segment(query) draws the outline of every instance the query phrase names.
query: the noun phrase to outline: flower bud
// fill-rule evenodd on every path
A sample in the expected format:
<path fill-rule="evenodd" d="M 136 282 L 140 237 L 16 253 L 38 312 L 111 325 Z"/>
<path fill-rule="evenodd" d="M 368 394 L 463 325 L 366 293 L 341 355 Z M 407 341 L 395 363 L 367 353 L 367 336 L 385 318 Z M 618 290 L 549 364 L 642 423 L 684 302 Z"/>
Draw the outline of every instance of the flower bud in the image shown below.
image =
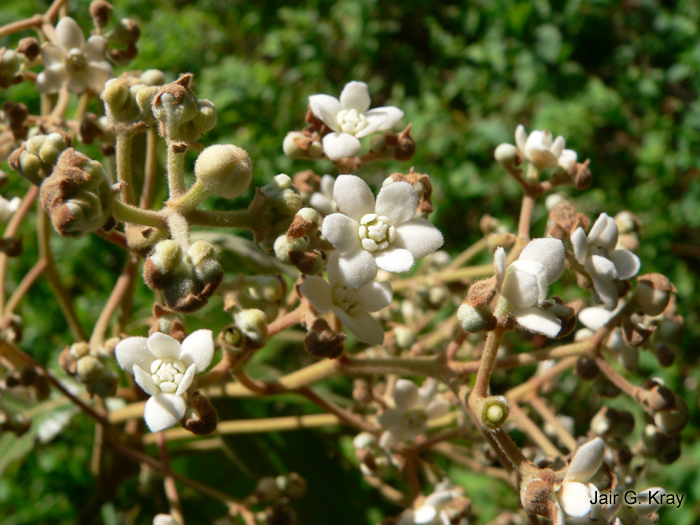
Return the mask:
<path fill-rule="evenodd" d="M 197 142 L 204 134 L 215 126 L 217 119 L 214 104 L 208 100 L 198 100 L 191 86 L 193 75 L 185 73 L 177 81 L 160 87 L 152 102 L 153 113 L 160 124 L 160 133 L 169 141 L 189 143 Z"/>
<path fill-rule="evenodd" d="M 307 148 L 301 147 L 299 144 L 310 142 L 309 137 L 300 132 L 292 131 L 293 132 L 288 132 L 283 141 L 283 151 L 285 155 L 292 159 L 299 160 L 310 158 L 307 152 Z"/>
<path fill-rule="evenodd" d="M 208 399 L 197 390 L 192 396 L 191 408 L 185 422 L 184 427 L 195 435 L 205 435 L 213 433 L 216 429 L 218 424 L 218 414 L 216 410 Z"/>
<path fill-rule="evenodd" d="M 140 36 L 140 29 L 138 23 L 134 20 L 126 18 L 122 18 L 116 23 L 113 30 L 109 33 L 108 37 L 111 42 L 117 43 L 125 46 L 129 46 L 136 43 Z"/>
<path fill-rule="evenodd" d="M 37 39 L 33 37 L 25 37 L 20 40 L 16 49 L 16 52 L 25 56 L 28 62 L 32 62 L 40 55 L 41 51 L 41 45 Z"/>
<path fill-rule="evenodd" d="M 247 152 L 240 147 L 230 144 L 225 145 L 220 144 L 208 147 L 200 153 L 195 164 L 195 175 L 198 183 L 202 185 L 212 194 L 229 199 L 233 199 L 241 195 L 246 191 L 252 180 L 252 162 Z"/>
<path fill-rule="evenodd" d="M 3 47 L 0 50 L 0 88 L 6 88 L 23 80 L 22 72 L 23 68 L 27 61 L 26 57 L 21 54 Z"/>
<path fill-rule="evenodd" d="M 493 330 L 496 325 L 496 320 L 488 306 L 482 305 L 475 308 L 464 302 L 459 308 L 457 314 L 457 318 L 460 325 L 464 330 L 471 333 L 475 333 L 488 330 Z"/>
<path fill-rule="evenodd" d="M 494 156 L 497 162 L 507 171 L 512 171 L 518 169 L 517 167 L 522 163 L 522 157 L 514 145 L 503 143 L 498 146 L 494 152 Z"/>
<path fill-rule="evenodd" d="M 246 347 L 255 349 L 260 348 L 266 344 L 268 338 L 267 323 L 267 319 L 263 311 L 256 309 L 248 309 L 237 312 L 233 317 L 237 327 L 241 330 L 246 339 Z"/>
<path fill-rule="evenodd" d="M 665 410 L 659 411 L 654 414 L 654 422 L 664 433 L 671 434 L 679 432 L 688 424 L 690 416 L 687 402 L 681 397 L 674 393 L 675 401 L 675 408 L 671 410 Z"/>
<path fill-rule="evenodd" d="M 157 69 L 150 69 L 141 73 L 139 80 L 147 86 L 160 86 L 166 82 L 165 74 L 161 71 Z"/>
<path fill-rule="evenodd" d="M 104 365 L 95 357 L 91 355 L 86 355 L 78 360 L 76 369 L 77 375 L 81 382 L 86 383 L 92 382 L 100 378 L 104 369 Z"/>
<path fill-rule="evenodd" d="M 679 433 L 669 435 L 653 425 L 647 425 L 642 436 L 642 442 L 643 444 L 642 453 L 647 457 L 656 459 L 661 464 L 671 464 L 679 458 L 681 453 L 681 439 Z"/>
<path fill-rule="evenodd" d="M 260 189 L 268 198 L 272 206 L 281 214 L 286 216 L 296 214 L 302 206 L 302 199 L 292 182 L 291 178 L 285 174 L 280 174 L 275 176 L 272 182 Z"/>
<path fill-rule="evenodd" d="M 36 185 L 41 185 L 42 181 L 51 174 L 59 156 L 69 147 L 71 142 L 68 135 L 60 133 L 52 133 L 48 135 L 35 135 L 22 144 L 20 148 L 14 151 L 8 160 L 10 167 L 15 170 L 23 177 Z"/>
<path fill-rule="evenodd" d="M 414 331 L 407 327 L 403 326 L 396 326 L 393 331 L 396 343 L 399 348 L 405 350 L 410 348 L 414 344 L 416 340 L 416 336 Z"/>
<path fill-rule="evenodd" d="M 503 396 L 491 396 L 476 401 L 475 413 L 479 416 L 479 420 L 484 427 L 490 430 L 495 430 L 501 427 L 508 417 L 510 409 L 507 399 Z"/>
<path fill-rule="evenodd" d="M 285 234 L 278 237 L 275 241 L 273 247 L 275 255 L 279 261 L 285 264 L 291 264 L 290 254 L 293 252 L 305 252 L 309 246 L 309 240 L 307 236 L 291 239 Z"/>
<path fill-rule="evenodd" d="M 637 277 L 637 286 L 633 294 L 630 299 L 631 306 L 637 310 L 641 311 L 647 315 L 654 316 L 661 314 L 664 310 L 670 301 L 671 293 L 675 293 L 676 289 L 667 277 L 658 273 L 651 273 Z"/>
<path fill-rule="evenodd" d="M 90 232 L 96 231 L 112 221 L 111 210 L 112 189 L 101 164 L 70 148 L 62 153 L 51 175 L 41 184 L 40 199 L 45 210 L 50 217 L 55 230 L 63 236 L 78 238 Z M 50 145 L 43 144 L 42 151 Z"/>

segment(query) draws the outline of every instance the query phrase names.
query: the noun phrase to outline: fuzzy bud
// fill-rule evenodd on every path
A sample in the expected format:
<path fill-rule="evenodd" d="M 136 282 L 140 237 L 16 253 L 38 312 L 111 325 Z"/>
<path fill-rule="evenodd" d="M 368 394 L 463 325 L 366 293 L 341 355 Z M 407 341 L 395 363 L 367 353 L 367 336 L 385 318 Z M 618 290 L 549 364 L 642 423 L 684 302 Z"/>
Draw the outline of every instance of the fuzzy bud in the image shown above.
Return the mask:
<path fill-rule="evenodd" d="M 240 147 L 230 144 L 225 145 L 220 144 L 208 147 L 201 152 L 195 164 L 195 175 L 198 183 L 202 185 L 212 194 L 229 199 L 233 199 L 241 195 L 246 191 L 252 180 L 252 162 L 247 152 Z"/>
<path fill-rule="evenodd" d="M 52 133 L 48 135 L 35 135 L 23 143 L 21 147 L 14 151 L 8 160 L 10 167 L 16 171 L 24 178 L 36 185 L 41 185 L 42 181 L 51 174 L 59 157 L 70 145 L 70 139 L 67 135 L 59 133 Z"/>
<path fill-rule="evenodd" d="M 196 435 L 205 435 L 213 433 L 216 429 L 218 424 L 218 414 L 216 410 L 212 405 L 208 398 L 203 395 L 197 390 L 192 396 L 192 402 L 191 410 L 183 425 L 186 429 Z"/>
<path fill-rule="evenodd" d="M 204 134 L 215 126 L 217 121 L 215 105 L 210 101 L 198 99 L 191 87 L 193 75 L 185 73 L 177 81 L 160 87 L 152 102 L 153 113 L 160 124 L 161 135 L 171 142 L 196 143 Z"/>
<path fill-rule="evenodd" d="M 676 293 L 676 289 L 667 277 L 658 273 L 651 273 L 637 277 L 637 286 L 630 300 L 631 306 L 637 310 L 641 311 L 650 316 L 655 316 L 661 314 L 669 303 L 672 293 Z"/>
<path fill-rule="evenodd" d="M 308 146 L 311 143 L 311 139 L 303 133 L 295 131 L 288 132 L 283 141 L 283 151 L 285 155 L 292 159 L 298 160 L 309 159 Z M 306 147 L 301 146 L 306 144 Z"/>
<path fill-rule="evenodd" d="M 290 177 L 285 174 L 279 174 L 273 178 L 272 182 L 260 189 L 268 198 L 270 203 L 279 214 L 287 216 L 296 214 L 302 208 L 302 198 L 294 186 Z"/>
<path fill-rule="evenodd" d="M 465 302 L 459 308 L 457 314 L 457 318 L 460 325 L 464 330 L 471 333 L 475 333 L 488 330 L 493 330 L 496 325 L 496 320 L 489 308 L 485 304 L 474 308 Z"/>
<path fill-rule="evenodd" d="M 236 325 L 241 331 L 245 337 L 246 341 L 246 346 L 253 349 L 262 348 L 268 341 L 267 319 L 263 311 L 256 309 L 245 309 L 234 314 L 234 321 Z"/>
<path fill-rule="evenodd" d="M 278 486 L 274 477 L 263 477 L 258 482 L 255 491 L 255 496 L 259 502 L 267 502 L 279 499 L 283 494 L 282 490 Z"/>
<path fill-rule="evenodd" d="M 149 86 L 159 86 L 166 83 L 165 74 L 161 71 L 157 69 L 150 69 L 141 73 L 139 79 L 144 85 Z"/>
<path fill-rule="evenodd" d="M 596 434 L 603 437 L 613 437 L 623 438 L 628 436 L 633 432 L 635 422 L 632 413 L 625 411 L 618 411 L 611 407 L 602 407 L 593 418 L 590 425 L 592 431 Z"/>
<path fill-rule="evenodd" d="M 416 336 L 414 331 L 407 327 L 403 326 L 396 326 L 393 331 L 395 340 L 398 347 L 405 350 L 410 348 L 414 344 L 416 340 Z"/>
<path fill-rule="evenodd" d="M 522 162 L 522 157 L 514 145 L 503 143 L 498 146 L 494 152 L 494 156 L 497 162 L 507 171 L 513 171 L 519 169 L 517 168 Z"/>
<path fill-rule="evenodd" d="M 27 59 L 24 55 L 3 47 L 0 50 L 0 88 L 6 88 L 23 80 L 22 71 Z"/>

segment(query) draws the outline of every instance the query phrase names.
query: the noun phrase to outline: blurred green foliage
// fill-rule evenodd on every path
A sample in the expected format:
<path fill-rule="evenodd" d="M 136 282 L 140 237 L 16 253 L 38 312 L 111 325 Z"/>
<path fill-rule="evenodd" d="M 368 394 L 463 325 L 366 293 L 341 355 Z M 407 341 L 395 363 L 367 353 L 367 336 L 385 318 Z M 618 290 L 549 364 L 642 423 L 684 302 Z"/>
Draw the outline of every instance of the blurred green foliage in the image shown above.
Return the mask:
<path fill-rule="evenodd" d="M 131 69 L 160 68 L 173 80 L 181 72 L 194 72 L 199 96 L 209 98 L 218 106 L 219 124 L 204 143 L 231 142 L 247 149 L 256 163 L 255 184 L 264 184 L 275 174 L 313 168 L 332 171 L 332 165 L 293 162 L 282 154 L 281 143 L 286 131 L 303 128 L 308 95 L 322 92 L 337 96 L 346 82 L 359 79 L 369 84 L 374 106 L 395 105 L 406 111 L 402 123 L 412 122 L 418 152 L 409 165 L 434 177 L 435 221 L 446 235 L 446 248 L 455 254 L 480 238 L 478 221 L 485 212 L 516 225 L 521 191 L 493 162 L 493 150 L 500 142 L 512 142 L 517 123 L 563 135 L 582 160 L 590 157 L 594 183 L 590 191 L 568 193 L 578 208 L 592 218 L 629 209 L 642 220 L 641 245 L 642 273 L 659 271 L 669 276 L 678 289 L 679 310 L 686 318 L 686 335 L 682 354 L 671 368 L 660 371 L 654 359 L 644 359 L 635 383 L 652 374 L 661 376 L 690 403 L 694 423 L 684 431 L 684 457 L 674 465 L 661 468 L 652 460 L 647 469 L 651 483 L 688 496 L 682 508 L 662 510 L 662 521 L 685 525 L 700 521 L 700 445 L 698 423 L 698 283 L 700 268 L 700 103 L 697 97 L 700 85 L 700 4 L 694 0 L 561 0 L 444 2 L 363 0 L 308 0 L 294 4 L 272 0 L 253 2 L 217 0 L 140 2 L 115 1 L 115 16 L 136 18 L 141 25 L 140 53 Z M 232 460 L 225 469 L 217 452 L 175 457 L 175 468 L 239 497 L 251 492 L 257 475 L 296 470 L 309 481 L 309 494 L 296 505 L 301 524 L 367 524 L 399 512 L 363 483 L 351 457 L 338 450 L 339 433 L 305 432 L 225 438 Z M 136 501 L 142 508 L 136 523 L 145 523 L 165 505 L 157 476 L 146 493 L 133 482 L 119 487 L 114 503 L 101 504 L 88 469 L 92 435 L 84 418 L 75 417 L 65 433 L 21 462 L 12 463 L 0 479 L 0 519 L 5 524 L 68 523 L 119 523 Z M 60 270 L 77 302 L 80 318 L 91 327 L 121 267 L 124 255 L 94 236 L 77 241 L 54 240 Z M 43 361 L 53 360 L 70 338 L 45 283 L 40 281 L 20 311 L 26 326 L 23 346 Z M 494 517 L 497 508 L 514 508 L 518 500 L 499 483 L 498 490 L 483 490 L 488 481 L 453 467 L 454 479 L 464 483 L 481 520 Z M 225 419 L 299 414 L 307 407 L 296 399 L 220 403 L 219 408 Z M 565 383 L 555 398 L 583 431 L 600 403 L 580 381 Z M 296 368 L 309 360 L 294 347 L 277 344 L 256 361 L 260 374 Z M 5 0 L 0 8 L 0 25 L 46 10 L 47 1 Z M 202 517 L 187 523 L 208 523 L 224 509 L 184 489 L 185 514 Z M 407 171 L 405 164 L 390 162 L 362 167 L 361 175 L 376 183 L 394 171 Z M 30 268 L 35 242 L 31 229 L 25 232 L 26 259 L 12 261 L 14 283 Z M 218 328 L 227 320 L 209 308 L 192 323 Z M 70 14 L 89 28 L 88 1 L 70 2 Z M 0 95 L 15 100 L 30 100 L 32 89 L 18 85 Z M 146 317 L 150 296 L 140 285 L 135 308 Z M 543 232 L 547 214 L 538 203 L 533 232 Z M 326 388 L 349 396 L 347 380 L 326 383 Z M 5 193 L 19 194 L 24 182 L 12 181 Z"/>

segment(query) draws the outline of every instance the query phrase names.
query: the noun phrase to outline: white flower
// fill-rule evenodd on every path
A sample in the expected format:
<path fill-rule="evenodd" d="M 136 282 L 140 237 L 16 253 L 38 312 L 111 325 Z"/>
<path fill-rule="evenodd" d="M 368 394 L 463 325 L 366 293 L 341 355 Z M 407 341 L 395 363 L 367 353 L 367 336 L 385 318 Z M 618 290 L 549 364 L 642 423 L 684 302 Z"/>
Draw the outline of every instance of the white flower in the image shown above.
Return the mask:
<path fill-rule="evenodd" d="M 329 95 L 321 94 L 309 96 L 309 102 L 312 112 L 333 131 L 323 137 L 322 142 L 325 153 L 332 160 L 355 156 L 360 150 L 361 146 L 359 139 L 376 132 L 388 130 L 403 117 L 403 112 L 398 108 L 391 106 L 376 108 L 368 111 L 370 104 L 368 85 L 362 82 L 352 81 L 345 85 L 340 96 L 340 100 Z"/>
<path fill-rule="evenodd" d="M 316 210 L 325 216 L 339 211 L 333 197 L 333 190 L 335 182 L 335 178 L 325 173 L 321 178 L 319 191 L 313 193 L 310 197 L 309 205 Z"/>
<path fill-rule="evenodd" d="M 588 482 L 598 471 L 602 464 L 605 448 L 603 440 L 598 437 L 578 447 L 564 475 L 564 479 L 555 490 L 558 505 L 566 517 L 577 518 L 596 514 L 600 509 L 594 507 L 591 501 L 598 490 L 596 486 Z M 565 523 L 561 519 L 559 523 Z"/>
<path fill-rule="evenodd" d="M 552 338 L 557 336 L 561 328 L 561 321 L 551 312 L 541 309 L 540 306 L 547 298 L 550 286 L 563 272 L 565 257 L 565 249 L 561 240 L 553 238 L 541 238 L 530 241 L 523 250 L 518 259 L 506 268 L 506 254 L 503 248 L 499 247 L 494 254 L 494 263 L 497 279 L 497 291 L 509 302 L 510 314 L 522 328 Z"/>
<path fill-rule="evenodd" d="M 414 218 L 419 201 L 418 195 L 408 182 L 398 181 L 383 187 L 375 199 L 368 185 L 359 177 L 352 175 L 340 175 L 335 182 L 333 195 L 340 212 L 325 216 L 322 225 L 322 234 L 341 254 L 339 261 L 341 275 L 346 286 L 356 288 L 374 280 L 378 267 L 389 272 L 399 273 L 409 271 L 416 259 L 432 253 L 443 245 L 443 236 L 437 228 L 425 219 Z"/>
<path fill-rule="evenodd" d="M 565 171 L 569 171 L 571 167 L 571 163 L 576 163 L 578 158 L 577 153 L 573 150 L 568 149 L 564 149 L 558 159 L 558 166 L 565 170 Z"/>
<path fill-rule="evenodd" d="M 633 371 L 637 369 L 639 358 L 639 348 L 628 346 L 625 342 L 623 337 L 621 328 L 617 327 L 611 331 L 606 343 L 606 347 L 613 352 L 618 354 L 618 361 L 628 370 Z M 613 313 L 606 309 L 601 307 L 590 307 L 582 310 L 578 315 L 579 321 L 591 330 L 596 331 L 605 326 L 613 315 Z"/>
<path fill-rule="evenodd" d="M 15 197 L 9 201 L 0 195 L 0 223 L 4 223 L 8 222 L 19 207 L 21 203 L 21 199 L 19 197 Z"/>
<path fill-rule="evenodd" d="M 149 337 L 133 337 L 122 340 L 116 347 L 115 352 L 117 360 L 121 368 L 134 376 L 135 380 L 143 390 L 152 396 L 146 403 L 144 414 L 146 423 L 152 432 L 157 432 L 173 426 L 184 417 L 187 405 L 183 395 L 191 385 L 195 374 L 204 371 L 209 365 L 213 357 L 214 347 L 211 331 L 202 329 L 191 333 L 181 344 L 173 338 L 158 331 Z"/>
<path fill-rule="evenodd" d="M 539 169 L 543 169 L 557 166 L 560 157 L 565 147 L 566 141 L 562 136 L 558 136 L 553 142 L 551 132 L 548 130 L 541 131 L 537 130 L 533 131 L 528 135 L 523 125 L 519 125 L 516 129 L 515 136 L 516 144 L 522 156 L 529 162 L 533 164 Z M 572 160 L 572 154 L 575 161 L 576 153 L 568 149 L 563 161 Z M 565 167 L 568 170 L 568 163 Z"/>
<path fill-rule="evenodd" d="M 394 397 L 395 408 L 389 408 L 376 419 L 385 430 L 380 439 L 379 444 L 384 448 L 390 448 L 403 441 L 411 441 L 427 430 L 429 420 L 436 419 L 448 413 L 450 409 L 450 403 L 441 396 L 437 396 L 437 381 L 428 377 L 420 388 L 410 380 L 400 379 L 396 382 Z"/>
<path fill-rule="evenodd" d="M 393 292 L 391 286 L 388 282 L 371 282 L 358 288 L 349 288 L 343 283 L 338 262 L 339 254 L 335 250 L 330 256 L 327 265 L 328 282 L 317 276 L 308 276 L 300 286 L 301 293 L 310 300 L 312 304 L 319 312 L 324 313 L 332 310 L 343 323 L 346 328 L 362 341 L 378 345 L 383 343 L 384 337 L 384 331 L 379 322 L 367 312 L 375 312 L 389 305 L 393 297 Z"/>
<path fill-rule="evenodd" d="M 58 23 L 55 29 L 59 46 L 46 42 L 42 47 L 41 53 L 45 68 L 37 77 L 36 84 L 39 93 L 57 93 L 65 83 L 69 92 L 76 93 L 82 93 L 88 88 L 99 94 L 102 90 L 106 81 L 112 77 L 112 67 L 105 59 L 105 52 L 107 44 L 107 38 L 99 35 L 92 36 L 86 41 L 82 30 L 74 19 L 64 16 Z"/>
<path fill-rule="evenodd" d="M 415 509 L 409 509 L 403 512 L 398 520 L 397 525 L 451 525 L 451 520 L 449 514 L 445 509 L 460 495 L 452 491 L 445 490 L 434 492 L 423 500 L 422 505 Z"/>
<path fill-rule="evenodd" d="M 631 252 L 623 249 L 619 250 L 615 249 L 618 239 L 618 229 L 614 219 L 602 212 L 591 228 L 587 237 L 582 227 L 577 228 L 571 235 L 571 242 L 573 246 L 575 256 L 579 263 L 584 265 L 592 279 L 594 288 L 606 308 L 614 309 L 618 302 L 618 293 L 614 280 L 626 280 L 637 274 L 640 268 L 639 258 Z"/>

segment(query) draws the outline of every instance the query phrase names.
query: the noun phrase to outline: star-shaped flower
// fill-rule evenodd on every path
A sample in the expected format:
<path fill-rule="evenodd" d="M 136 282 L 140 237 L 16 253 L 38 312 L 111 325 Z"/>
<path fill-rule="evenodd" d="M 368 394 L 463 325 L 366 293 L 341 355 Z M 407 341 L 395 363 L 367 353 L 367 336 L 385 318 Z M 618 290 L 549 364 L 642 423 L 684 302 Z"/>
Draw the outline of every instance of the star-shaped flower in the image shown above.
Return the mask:
<path fill-rule="evenodd" d="M 416 259 L 434 252 L 443 245 L 443 236 L 437 228 L 425 219 L 413 218 L 419 203 L 419 197 L 411 185 L 403 181 L 394 182 L 382 188 L 375 199 L 368 185 L 359 177 L 352 175 L 339 175 L 334 186 L 333 195 L 340 212 L 325 216 L 322 225 L 322 234 L 341 254 L 339 261 L 340 272 L 346 287 L 357 288 L 373 280 L 377 272 L 377 267 L 390 272 L 401 273 L 410 270 Z"/>
<path fill-rule="evenodd" d="M 39 93 L 57 93 L 65 83 L 69 92 L 76 93 L 82 93 L 88 88 L 99 94 L 102 90 L 106 81 L 112 77 L 112 67 L 105 59 L 107 40 L 104 36 L 96 35 L 92 36 L 86 41 L 82 30 L 74 19 L 64 16 L 58 23 L 55 29 L 58 45 L 46 43 L 42 46 L 41 53 L 45 68 L 37 77 L 36 84 Z"/>
<path fill-rule="evenodd" d="M 404 112 L 393 106 L 381 107 L 369 110 L 371 100 L 369 94 L 368 86 L 363 82 L 351 81 L 343 89 L 339 99 L 329 95 L 321 94 L 309 96 L 309 103 L 313 114 L 334 131 L 324 136 L 322 140 L 324 152 L 332 160 L 355 156 L 361 149 L 360 138 L 364 137 L 376 132 L 388 130 L 402 118 Z"/>
<path fill-rule="evenodd" d="M 550 285 L 559 278 L 564 269 L 565 249 L 561 240 L 553 238 L 541 238 L 530 241 L 523 250 L 518 259 L 506 268 L 506 254 L 503 248 L 499 247 L 494 254 L 494 264 L 497 279 L 496 290 L 507 300 L 510 314 L 522 328 L 552 338 L 557 336 L 561 328 L 561 320 L 552 313 L 540 307 L 548 297 Z"/>
<path fill-rule="evenodd" d="M 598 437 L 578 447 L 564 475 L 564 479 L 556 490 L 556 497 L 559 507 L 566 517 L 581 518 L 597 511 L 591 503 L 593 496 L 599 489 L 588 481 L 596 474 L 602 465 L 605 448 L 604 441 Z M 562 519 L 559 523 L 565 523 Z"/>
<path fill-rule="evenodd" d="M 300 286 L 301 293 L 309 299 L 318 312 L 324 313 L 332 310 L 349 330 L 360 340 L 372 344 L 378 345 L 383 343 L 384 337 L 384 331 L 379 322 L 367 312 L 375 312 L 389 305 L 393 297 L 393 292 L 391 286 L 388 282 L 371 282 L 358 288 L 348 288 L 343 282 L 338 263 L 339 253 L 334 251 L 330 255 L 327 266 L 328 282 L 317 276 L 308 276 Z"/>
<path fill-rule="evenodd" d="M 378 422 L 385 430 L 380 439 L 379 444 L 384 448 L 391 448 L 403 441 L 411 441 L 427 430 L 428 420 L 436 419 L 448 413 L 450 409 L 450 403 L 441 396 L 437 395 L 437 382 L 429 377 L 420 388 L 410 380 L 399 379 L 396 384 L 394 394 L 395 408 L 389 408 L 378 417 Z"/>
<path fill-rule="evenodd" d="M 576 161 L 577 156 L 573 150 L 565 150 L 566 141 L 561 135 L 552 140 L 552 133 L 548 130 L 541 131 L 537 130 L 533 131 L 528 135 L 523 125 L 519 125 L 516 129 L 515 136 L 517 147 L 523 157 L 529 162 L 533 164 L 539 169 L 543 169 L 557 166 L 561 155 L 564 154 L 564 161 L 561 166 L 565 169 L 568 169 L 570 160 Z"/>
<path fill-rule="evenodd" d="M 158 331 L 149 337 L 133 337 L 122 340 L 115 348 L 116 358 L 121 368 L 132 375 L 141 388 L 152 397 L 146 403 L 144 414 L 146 423 L 152 432 L 157 432 L 173 426 L 185 416 L 187 405 L 183 395 L 191 385 L 195 374 L 202 372 L 209 366 L 213 357 L 214 345 L 211 330 L 200 329 L 190 334 L 181 344 L 173 338 Z"/>
<path fill-rule="evenodd" d="M 585 266 L 593 282 L 594 289 L 607 309 L 614 309 L 618 302 L 618 293 L 614 280 L 623 280 L 631 278 L 639 272 L 640 266 L 639 258 L 630 251 L 623 249 L 615 249 L 618 241 L 618 230 L 615 220 L 603 212 L 591 228 L 587 237 L 582 227 L 577 228 L 571 235 L 571 241 L 576 259 Z"/>

